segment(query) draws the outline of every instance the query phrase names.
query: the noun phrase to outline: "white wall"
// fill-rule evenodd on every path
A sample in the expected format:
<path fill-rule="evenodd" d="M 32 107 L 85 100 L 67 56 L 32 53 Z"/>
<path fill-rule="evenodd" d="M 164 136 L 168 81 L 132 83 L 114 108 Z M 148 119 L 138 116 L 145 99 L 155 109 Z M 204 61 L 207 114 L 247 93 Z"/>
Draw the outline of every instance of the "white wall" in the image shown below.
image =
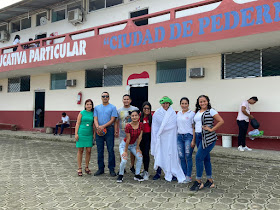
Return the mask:
<path fill-rule="evenodd" d="M 187 69 L 197 67 L 205 67 L 205 78 L 189 78 L 187 75 L 187 81 L 178 83 L 168 83 L 156 84 L 156 62 L 143 63 L 123 66 L 123 85 L 111 87 L 85 88 L 85 70 L 72 71 L 67 73 L 67 79 L 77 79 L 77 87 L 67 87 L 67 89 L 57 90 L 50 90 L 50 74 L 46 74 L 37 76 L 31 76 L 31 92 L 7 93 L 8 80 L 4 79 L 0 80 L 0 85 L 3 85 L 3 90 L 0 94 L 0 110 L 34 110 L 34 92 L 37 90 L 45 90 L 46 103 L 45 106 L 46 111 L 82 110 L 84 105 L 77 105 L 76 101 L 78 92 L 82 92 L 83 96 L 82 103 L 89 98 L 93 100 L 95 106 L 101 103 L 101 94 L 104 90 L 110 93 L 110 102 L 120 108 L 122 105 L 122 96 L 130 91 L 126 91 L 126 82 L 128 77 L 132 74 L 146 71 L 150 74 L 149 87 L 149 98 L 154 110 L 160 107 L 159 101 L 162 96 L 169 96 L 174 102 L 173 109 L 180 110 L 179 102 L 181 97 L 188 97 L 190 100 L 190 108 L 194 111 L 196 99 L 199 95 L 204 94 L 209 96 L 213 107 L 219 111 L 223 111 L 228 112 L 237 111 L 242 100 L 246 100 L 252 96 L 258 96 L 259 102 L 254 105 L 252 110 L 259 112 L 280 112 L 280 100 L 279 96 L 280 82 L 280 76 L 272 77 L 237 79 L 231 79 L 221 80 L 221 54 L 211 55 L 187 58 Z"/>

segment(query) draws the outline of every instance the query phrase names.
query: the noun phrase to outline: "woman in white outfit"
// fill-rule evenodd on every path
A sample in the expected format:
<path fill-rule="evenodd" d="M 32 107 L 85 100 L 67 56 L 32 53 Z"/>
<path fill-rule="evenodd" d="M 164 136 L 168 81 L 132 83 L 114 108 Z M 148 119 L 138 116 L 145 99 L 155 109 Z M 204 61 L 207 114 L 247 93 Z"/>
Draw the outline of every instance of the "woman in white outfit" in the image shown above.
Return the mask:
<path fill-rule="evenodd" d="M 178 154 L 177 145 L 177 118 L 175 112 L 171 106 L 173 103 L 170 98 L 165 96 L 160 100 L 161 108 L 157 109 L 153 116 L 152 132 L 151 141 L 151 153 L 154 157 L 155 161 L 154 162 L 154 168 L 157 172 L 153 179 L 155 180 L 160 178 L 161 171 L 162 169 L 165 175 L 165 180 L 171 181 L 173 177 L 176 177 L 179 183 L 184 182 L 186 178 L 180 165 L 180 162 Z"/>

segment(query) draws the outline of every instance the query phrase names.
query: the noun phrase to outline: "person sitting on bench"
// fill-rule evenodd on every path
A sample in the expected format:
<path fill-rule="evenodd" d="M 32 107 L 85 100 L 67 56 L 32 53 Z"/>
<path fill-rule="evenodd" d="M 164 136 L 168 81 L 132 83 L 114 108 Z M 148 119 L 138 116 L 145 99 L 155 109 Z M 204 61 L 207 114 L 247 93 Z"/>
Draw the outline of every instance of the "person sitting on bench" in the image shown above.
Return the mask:
<path fill-rule="evenodd" d="M 62 135 L 64 128 L 66 128 L 70 126 L 70 120 L 69 115 L 68 117 L 64 111 L 62 114 L 61 122 L 60 120 L 56 125 L 56 127 L 54 135 L 57 135 L 58 129 L 58 127 L 61 127 L 61 131 L 59 135 Z"/>

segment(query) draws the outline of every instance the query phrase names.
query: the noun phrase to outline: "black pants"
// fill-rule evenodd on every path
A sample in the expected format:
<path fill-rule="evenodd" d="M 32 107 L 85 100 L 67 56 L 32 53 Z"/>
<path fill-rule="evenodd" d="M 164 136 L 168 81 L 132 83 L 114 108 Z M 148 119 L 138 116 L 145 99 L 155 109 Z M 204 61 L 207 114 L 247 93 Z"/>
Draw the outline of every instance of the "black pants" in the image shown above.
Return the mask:
<path fill-rule="evenodd" d="M 58 132 L 58 128 L 61 127 L 61 131 L 60 134 L 62 134 L 65 127 L 66 128 L 70 126 L 69 124 L 62 124 L 60 125 L 56 125 L 55 134 L 59 133 Z"/>
<path fill-rule="evenodd" d="M 241 121 L 237 120 L 237 122 L 239 129 L 238 142 L 238 146 L 240 146 L 245 147 L 246 145 L 246 136 L 249 124 L 249 122 L 247 122 L 244 120 Z"/>
<path fill-rule="evenodd" d="M 142 139 L 140 143 L 140 149 L 142 152 L 143 158 L 144 170 L 148 172 L 150 160 L 150 153 L 149 155 L 150 150 L 151 138 L 151 133 L 143 133 Z"/>

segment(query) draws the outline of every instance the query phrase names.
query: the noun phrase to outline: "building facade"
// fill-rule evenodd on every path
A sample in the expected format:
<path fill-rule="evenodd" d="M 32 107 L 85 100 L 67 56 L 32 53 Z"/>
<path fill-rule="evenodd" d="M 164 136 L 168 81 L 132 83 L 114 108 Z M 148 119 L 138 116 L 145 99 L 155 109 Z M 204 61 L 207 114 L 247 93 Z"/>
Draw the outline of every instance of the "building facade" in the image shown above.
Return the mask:
<path fill-rule="evenodd" d="M 159 99 L 165 95 L 171 97 L 174 102 L 173 108 L 178 111 L 180 98 L 184 96 L 190 98 L 190 108 L 194 110 L 197 97 L 203 94 L 208 95 L 214 108 L 221 114 L 225 122 L 219 133 L 238 133 L 236 119 L 238 109 L 242 101 L 254 96 L 259 97 L 259 102 L 252 106 L 252 112 L 261 125 L 260 129 L 264 131 L 266 136 L 280 136 L 277 120 L 280 116 L 279 97 L 280 77 L 280 44 L 279 40 L 280 12 L 280 1 L 250 0 L 213 0 L 205 1 L 193 0 L 189 1 L 147 0 L 110 0 L 54 1 L 40 2 L 41 7 L 31 5 L 36 1 L 25 1 L 0 10 L 0 31 L 7 31 L 11 39 L 6 38 L 6 32 L 1 32 L 0 71 L 0 123 L 8 123 L 17 124 L 21 130 L 31 130 L 55 125 L 64 110 L 72 119 L 76 119 L 78 112 L 83 109 L 83 102 L 90 97 L 96 105 L 102 102 L 100 96 L 103 91 L 110 92 L 110 102 L 118 107 L 122 107 L 122 95 L 129 93 L 133 97 L 133 105 L 140 106 L 145 99 L 151 102 L 154 111 L 160 106 Z M 279 139 L 258 139 L 249 143 L 250 147 L 280 150 Z M 14 9 L 23 7 L 23 3 L 30 11 L 7 17 Z M 36 112 L 40 108 L 45 112 L 40 125 L 36 125 Z M 20 35 L 20 44 L 13 45 L 14 35 Z M 28 42 L 32 37 L 34 41 Z"/>

